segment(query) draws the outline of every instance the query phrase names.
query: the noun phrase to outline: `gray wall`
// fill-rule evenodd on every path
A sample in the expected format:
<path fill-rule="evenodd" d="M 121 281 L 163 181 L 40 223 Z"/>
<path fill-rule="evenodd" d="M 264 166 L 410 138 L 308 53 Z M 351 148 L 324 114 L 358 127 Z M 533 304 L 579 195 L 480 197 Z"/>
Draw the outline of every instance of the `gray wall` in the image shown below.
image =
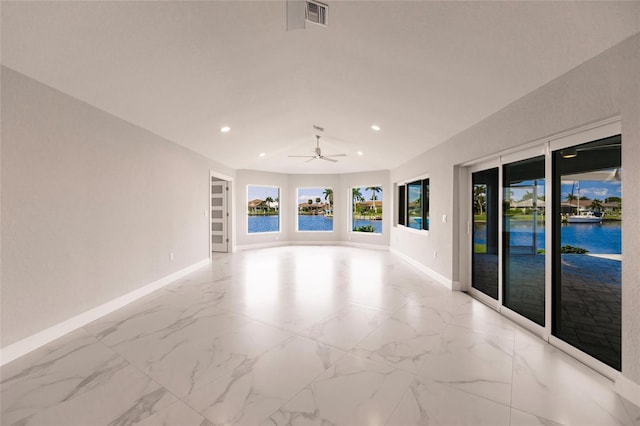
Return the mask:
<path fill-rule="evenodd" d="M 3 347 L 209 257 L 208 217 L 203 214 L 208 210 L 209 171 L 214 170 L 233 177 L 234 171 L 7 68 L 2 67 L 1 243 L 2 247 L 2 299 L 1 310 Z"/>
<path fill-rule="evenodd" d="M 247 170 L 238 170 L 235 183 L 237 189 L 235 211 L 237 227 L 237 243 L 238 247 L 276 244 L 284 242 L 306 242 L 335 243 L 346 242 L 387 247 L 389 243 L 391 220 L 391 204 L 387 201 L 392 191 L 388 171 L 367 172 L 336 175 L 293 175 Z M 301 233 L 296 231 L 297 200 L 297 189 L 306 187 L 332 188 L 334 192 L 334 232 L 305 232 Z M 281 233 L 247 234 L 247 185 L 280 186 Z M 383 216 L 383 232 L 379 235 L 349 232 L 348 214 L 351 207 L 351 188 L 355 186 L 382 186 L 386 212 Z"/>
<path fill-rule="evenodd" d="M 540 139 L 591 123 L 620 115 L 622 122 L 623 144 L 622 152 L 624 174 L 622 191 L 625 195 L 623 251 L 624 255 L 622 308 L 623 314 L 623 375 L 640 384 L 640 267 L 640 263 L 635 260 L 640 252 L 640 198 L 636 195 L 640 186 L 640 169 L 637 165 L 640 160 L 640 35 L 635 35 L 517 101 L 419 157 L 391 171 L 392 183 L 427 173 L 431 180 L 430 205 L 431 215 L 436 218 L 428 235 L 409 232 L 405 229 L 393 228 L 391 235 L 391 247 L 455 282 L 458 278 L 458 248 L 456 242 L 461 224 L 457 223 L 458 190 L 456 165 L 484 157 Z M 440 219 L 443 213 L 455 219 L 444 224 Z M 436 260 L 432 255 L 433 251 L 439 252 Z"/>

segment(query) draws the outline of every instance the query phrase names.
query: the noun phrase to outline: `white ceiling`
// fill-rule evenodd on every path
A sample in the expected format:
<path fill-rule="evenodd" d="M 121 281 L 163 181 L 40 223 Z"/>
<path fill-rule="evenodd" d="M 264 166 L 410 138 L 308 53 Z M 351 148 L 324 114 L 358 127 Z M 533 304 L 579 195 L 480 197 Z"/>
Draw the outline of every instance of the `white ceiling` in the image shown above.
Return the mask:
<path fill-rule="evenodd" d="M 339 173 L 394 168 L 486 117 L 515 100 L 628 37 L 640 31 L 640 2 L 469 2 L 329 1 L 329 28 L 308 24 L 306 29 L 286 32 L 286 5 L 285 1 L 109 2 L 2 2 L 2 64 L 146 129 L 236 169 L 253 169 L 292 173 Z M 313 124 L 326 128 L 321 143 L 324 154 L 347 153 L 338 163 L 287 158 L 287 154 L 310 155 L 315 145 Z M 232 131 L 224 135 L 218 130 L 224 125 L 231 125 Z M 373 123 L 382 126 L 380 133 L 370 130 Z"/>

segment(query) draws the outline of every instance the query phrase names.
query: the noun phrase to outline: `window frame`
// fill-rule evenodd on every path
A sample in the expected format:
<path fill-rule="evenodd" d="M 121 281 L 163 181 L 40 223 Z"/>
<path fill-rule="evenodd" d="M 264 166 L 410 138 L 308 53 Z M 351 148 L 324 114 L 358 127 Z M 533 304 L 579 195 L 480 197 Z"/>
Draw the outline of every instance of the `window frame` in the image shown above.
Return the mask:
<path fill-rule="evenodd" d="M 350 197 L 350 205 L 348 225 L 348 232 L 359 235 L 369 235 L 380 236 L 384 231 L 384 200 L 382 200 L 381 210 L 381 217 L 380 221 L 381 225 L 381 232 L 371 232 L 357 231 L 353 229 L 354 214 L 354 210 L 353 189 L 364 189 L 373 187 L 377 187 L 381 189 L 380 193 L 383 198 L 384 196 L 384 185 L 354 185 L 350 187 L 349 193 Z"/>
<path fill-rule="evenodd" d="M 275 185 L 246 184 L 246 200 L 245 205 L 247 209 L 246 212 L 246 224 L 245 231 L 247 235 L 254 235 L 277 234 L 282 232 L 281 199 L 281 189 L 279 185 Z M 249 197 L 249 188 L 251 187 L 266 188 L 277 189 L 278 195 L 277 194 L 278 206 L 278 231 L 251 232 L 249 230 L 249 217 L 252 215 L 249 215 L 248 211 Z"/>
<path fill-rule="evenodd" d="M 406 210 L 405 206 L 406 200 L 406 184 L 402 184 L 398 186 L 398 219 L 397 224 L 401 226 L 406 226 Z"/>
<path fill-rule="evenodd" d="M 430 177 L 423 177 L 421 178 L 408 180 L 398 184 L 398 200 L 397 204 L 398 210 L 398 218 L 397 225 L 416 232 L 429 231 L 430 193 Z M 420 213 L 421 227 L 417 228 L 409 226 L 409 186 L 420 186 L 421 200 Z"/>
<path fill-rule="evenodd" d="M 317 185 L 315 186 L 304 186 L 296 188 L 295 205 L 295 232 L 306 233 L 332 233 L 336 232 L 335 223 L 332 218 L 332 226 L 330 230 L 302 230 L 299 228 L 300 206 L 300 191 L 305 189 L 312 190 L 316 190 L 320 189 L 322 190 L 331 189 L 334 195 L 332 204 L 331 205 L 333 213 L 333 218 L 335 218 L 335 189 L 331 186 L 323 186 Z M 322 200 L 323 197 L 319 196 Z"/>

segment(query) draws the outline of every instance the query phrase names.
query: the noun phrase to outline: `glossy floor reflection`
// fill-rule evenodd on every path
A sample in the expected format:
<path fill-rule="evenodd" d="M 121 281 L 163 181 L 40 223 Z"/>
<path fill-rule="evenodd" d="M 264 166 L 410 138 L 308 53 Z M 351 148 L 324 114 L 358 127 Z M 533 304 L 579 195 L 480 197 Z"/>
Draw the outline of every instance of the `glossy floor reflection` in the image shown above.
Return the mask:
<path fill-rule="evenodd" d="M 233 424 L 256 425 L 306 424 L 383 425 L 451 424 L 492 425 L 640 425 L 640 409 L 615 394 L 612 382 L 547 344 L 463 293 L 450 292 L 390 252 L 341 247 L 306 246 L 273 248 L 215 256 L 213 264 L 138 301 L 1 368 L 1 425 L 190 425 Z"/>

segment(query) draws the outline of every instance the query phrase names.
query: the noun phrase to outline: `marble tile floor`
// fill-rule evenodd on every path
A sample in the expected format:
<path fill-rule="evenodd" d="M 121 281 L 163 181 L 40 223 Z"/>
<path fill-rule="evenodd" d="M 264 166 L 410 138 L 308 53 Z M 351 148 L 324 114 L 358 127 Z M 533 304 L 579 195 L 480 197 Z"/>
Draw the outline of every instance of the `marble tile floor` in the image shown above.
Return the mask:
<path fill-rule="evenodd" d="M 306 246 L 273 248 L 216 255 L 212 264 L 130 305 L 4 366 L 0 371 L 1 425 L 396 425 L 640 425 L 640 409 L 616 394 L 612 382 L 541 340 L 464 293 L 451 292 L 391 253 L 346 247 Z"/>

